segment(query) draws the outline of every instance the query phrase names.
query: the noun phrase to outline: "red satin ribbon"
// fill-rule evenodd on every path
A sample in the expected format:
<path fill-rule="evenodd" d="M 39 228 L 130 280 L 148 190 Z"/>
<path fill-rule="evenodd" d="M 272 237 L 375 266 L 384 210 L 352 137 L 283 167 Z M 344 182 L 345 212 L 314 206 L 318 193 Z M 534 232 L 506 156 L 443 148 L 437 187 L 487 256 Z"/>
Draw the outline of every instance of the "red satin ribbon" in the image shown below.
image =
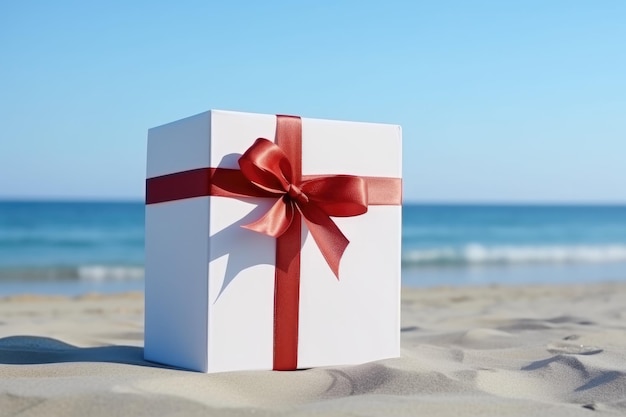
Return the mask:
<path fill-rule="evenodd" d="M 301 118 L 294 116 L 277 116 L 275 143 L 260 137 L 239 159 L 240 170 L 217 168 L 202 168 L 148 179 L 146 183 L 146 204 L 203 196 L 246 197 L 262 197 L 275 198 L 276 202 L 262 218 L 244 227 L 276 238 L 275 294 L 274 307 L 274 370 L 292 370 L 297 368 L 301 225 L 303 219 L 321 252 L 335 276 L 339 279 L 339 262 L 349 242 L 329 216 L 342 217 L 356 216 L 367 212 L 368 205 L 401 205 L 401 178 L 363 177 L 344 175 L 324 175 L 302 176 L 302 139 Z"/>

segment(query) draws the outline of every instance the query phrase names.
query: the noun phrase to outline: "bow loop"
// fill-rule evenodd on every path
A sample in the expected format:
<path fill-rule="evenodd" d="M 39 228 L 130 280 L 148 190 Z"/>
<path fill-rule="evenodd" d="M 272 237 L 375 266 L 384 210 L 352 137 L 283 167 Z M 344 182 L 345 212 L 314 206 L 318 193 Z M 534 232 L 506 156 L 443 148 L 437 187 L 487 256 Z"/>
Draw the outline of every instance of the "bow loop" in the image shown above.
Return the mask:
<path fill-rule="evenodd" d="M 293 182 L 293 171 L 290 162 L 282 149 L 272 142 L 264 138 L 258 138 L 254 143 L 239 159 L 238 163 L 243 174 L 251 183 L 264 190 L 276 194 L 281 194 L 289 190 L 289 184 Z"/>

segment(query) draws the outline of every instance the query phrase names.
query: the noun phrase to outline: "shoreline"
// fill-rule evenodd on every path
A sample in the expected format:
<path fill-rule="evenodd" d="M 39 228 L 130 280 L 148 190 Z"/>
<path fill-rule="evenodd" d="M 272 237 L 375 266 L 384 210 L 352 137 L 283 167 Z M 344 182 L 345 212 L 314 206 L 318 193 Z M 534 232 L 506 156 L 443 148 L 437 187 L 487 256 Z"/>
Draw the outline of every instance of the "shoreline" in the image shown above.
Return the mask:
<path fill-rule="evenodd" d="M 561 264 L 527 264 L 476 266 L 447 266 L 410 268 L 406 267 L 402 268 L 402 288 L 413 288 L 423 290 L 445 286 L 460 288 L 470 288 L 494 285 L 513 286 L 527 286 L 542 285 L 547 282 L 551 285 L 593 285 L 605 282 L 626 282 L 626 263 L 622 262 L 613 263 Z M 56 278 L 31 276 L 27 279 L 14 278 L 0 274 L 0 298 L 22 294 L 41 294 L 75 296 L 88 293 L 116 294 L 144 290 L 144 277 L 136 274 L 129 278 L 119 278 L 115 276 L 104 277 L 98 276 L 86 278 Z"/>

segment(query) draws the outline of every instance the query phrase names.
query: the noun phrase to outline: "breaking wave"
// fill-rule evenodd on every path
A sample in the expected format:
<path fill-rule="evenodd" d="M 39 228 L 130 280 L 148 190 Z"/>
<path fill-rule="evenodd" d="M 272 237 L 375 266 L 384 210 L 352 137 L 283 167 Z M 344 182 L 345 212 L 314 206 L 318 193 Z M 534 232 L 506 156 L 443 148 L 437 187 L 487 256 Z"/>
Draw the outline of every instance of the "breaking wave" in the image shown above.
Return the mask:
<path fill-rule="evenodd" d="M 84 265 L 80 266 L 39 267 L 11 268 L 4 268 L 0 269 L 0 280 L 16 280 L 25 281 L 34 280 L 63 281 L 68 280 L 97 282 L 102 281 L 122 281 L 143 279 L 144 275 L 144 268 L 140 266 L 115 266 L 93 265 Z"/>
<path fill-rule="evenodd" d="M 404 252 L 402 258 L 404 266 L 449 266 L 477 265 L 535 264 L 596 263 L 626 262 L 626 245 L 621 244 L 609 245 L 535 246 L 487 246 L 479 244 L 469 244 L 459 248 L 448 247 L 434 248 L 411 249 Z"/>

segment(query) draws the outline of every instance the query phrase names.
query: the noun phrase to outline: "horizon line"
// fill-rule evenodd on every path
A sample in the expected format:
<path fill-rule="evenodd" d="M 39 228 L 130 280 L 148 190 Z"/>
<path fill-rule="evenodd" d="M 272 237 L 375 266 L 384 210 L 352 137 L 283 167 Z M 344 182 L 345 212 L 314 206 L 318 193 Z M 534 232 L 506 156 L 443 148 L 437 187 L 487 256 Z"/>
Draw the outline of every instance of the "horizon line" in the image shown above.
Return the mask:
<path fill-rule="evenodd" d="M 402 202 L 403 205 L 446 206 L 626 206 L 626 200 L 616 200 L 612 201 L 602 200 L 495 200 L 441 200 L 435 199 L 431 200 L 407 199 Z M 39 196 L 23 196 L 19 197 L 7 196 L 0 196 L 0 203 L 131 203 L 135 204 L 144 203 L 144 200 L 140 198 L 122 197 L 74 197 L 58 196 L 53 197 Z"/>

